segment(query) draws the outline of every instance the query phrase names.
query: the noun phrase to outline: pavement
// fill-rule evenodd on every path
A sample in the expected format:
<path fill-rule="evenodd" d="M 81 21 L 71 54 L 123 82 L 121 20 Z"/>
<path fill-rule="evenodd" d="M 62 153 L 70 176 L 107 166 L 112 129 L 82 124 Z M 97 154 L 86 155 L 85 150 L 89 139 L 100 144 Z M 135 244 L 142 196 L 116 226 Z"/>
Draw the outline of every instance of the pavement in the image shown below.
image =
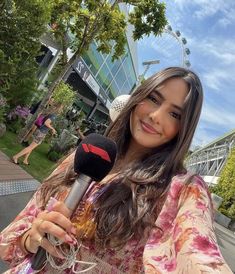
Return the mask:
<path fill-rule="evenodd" d="M 216 235 L 220 250 L 225 260 L 233 272 L 235 273 L 235 235 L 233 231 L 229 230 L 226 228 L 215 222 L 214 224 L 215 228 Z"/>
<path fill-rule="evenodd" d="M 0 152 L 0 231 L 6 227 L 18 214 L 25 206 L 28 202 L 37 188 L 39 187 L 40 183 L 35 180 L 20 167 L 14 164 L 10 163 L 7 156 Z M 231 231 L 217 223 L 215 223 L 215 230 L 218 242 L 221 252 L 230 268 L 235 274 L 235 234 Z M 6 170 L 6 165 L 11 165 L 11 166 L 7 168 L 11 170 L 12 177 L 15 178 L 15 173 L 21 174 L 20 180 L 13 179 L 9 177 L 7 181 L 5 175 L 2 174 L 1 169 L 4 170 L 3 165 L 5 165 L 5 170 Z M 7 265 L 0 260 L 0 274 L 7 270 Z"/>
<path fill-rule="evenodd" d="M 2 231 L 18 214 L 25 206 L 28 202 L 37 188 L 40 186 L 40 183 L 18 165 L 12 163 L 10 159 L 6 155 L 0 151 L 0 231 Z M 0 260 L 0 274 L 7 270 L 6 264 Z"/>

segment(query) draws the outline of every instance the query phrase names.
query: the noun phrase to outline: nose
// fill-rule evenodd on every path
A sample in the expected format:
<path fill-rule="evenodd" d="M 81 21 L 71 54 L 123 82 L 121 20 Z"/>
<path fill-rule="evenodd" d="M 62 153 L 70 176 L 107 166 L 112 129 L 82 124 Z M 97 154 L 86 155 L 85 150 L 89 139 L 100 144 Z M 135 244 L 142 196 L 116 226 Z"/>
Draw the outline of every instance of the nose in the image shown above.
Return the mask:
<path fill-rule="evenodd" d="M 149 113 L 149 117 L 154 124 L 159 124 L 163 122 L 164 118 L 164 108 L 162 106 L 158 107 L 156 110 L 156 108 Z"/>

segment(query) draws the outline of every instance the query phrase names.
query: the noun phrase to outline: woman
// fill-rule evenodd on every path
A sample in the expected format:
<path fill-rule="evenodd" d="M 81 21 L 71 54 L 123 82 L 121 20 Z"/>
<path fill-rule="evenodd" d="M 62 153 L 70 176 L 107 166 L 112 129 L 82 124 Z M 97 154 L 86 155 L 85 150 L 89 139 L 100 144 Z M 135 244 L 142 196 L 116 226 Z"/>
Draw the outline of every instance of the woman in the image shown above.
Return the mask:
<path fill-rule="evenodd" d="M 213 228 L 213 224 L 211 200 L 206 185 L 200 177 L 187 172 L 183 166 L 183 162 L 190 145 L 200 115 L 202 103 L 202 89 L 200 81 L 194 73 L 186 69 L 176 67 L 163 70 L 145 81 L 132 96 L 118 118 L 111 126 L 107 135 L 117 143 L 118 151 L 117 159 L 111 172 L 98 184 L 92 184 L 70 221 L 67 217 L 68 211 L 63 202 L 76 175 L 73 171 L 73 153 L 57 168 L 36 193 L 33 198 L 12 224 L 1 233 L 0 240 L 0 257 L 11 264 L 11 273 L 15 273 L 24 267 L 40 246 L 55 256 L 61 258 L 65 256 L 44 237 L 46 232 L 57 237 L 64 242 L 73 245 L 75 237 L 82 244 L 76 258 L 81 262 L 75 264 L 72 270 L 67 269 L 62 273 L 73 273 L 84 268 L 82 261 L 94 263 L 94 267 L 86 273 L 222 273 L 232 273 L 226 264 L 219 250 Z M 48 264 L 40 273 L 53 273 L 52 267 Z M 61 202 L 49 199 L 52 195 Z"/>
<path fill-rule="evenodd" d="M 33 134 L 33 140 L 30 145 L 25 148 L 18 153 L 13 156 L 12 159 L 13 163 L 18 164 L 18 159 L 23 156 L 24 156 L 23 164 L 28 165 L 29 165 L 29 160 L 28 162 L 29 157 L 34 149 L 42 143 L 46 136 L 50 129 L 52 133 L 52 134 L 56 136 L 56 131 L 53 126 L 52 124 L 53 122 L 56 118 L 56 113 L 58 113 L 61 111 L 62 107 L 61 105 L 56 104 L 48 110 L 47 111 L 44 115 L 45 115 L 45 117 L 42 125 L 35 130 Z"/>

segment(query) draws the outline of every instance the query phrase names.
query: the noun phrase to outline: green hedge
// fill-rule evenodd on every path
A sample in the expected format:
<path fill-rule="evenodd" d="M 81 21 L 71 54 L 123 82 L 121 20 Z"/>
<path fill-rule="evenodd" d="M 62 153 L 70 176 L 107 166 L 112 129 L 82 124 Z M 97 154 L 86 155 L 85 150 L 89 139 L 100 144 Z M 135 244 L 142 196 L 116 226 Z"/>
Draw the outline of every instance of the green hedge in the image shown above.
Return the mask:
<path fill-rule="evenodd" d="M 222 170 L 220 178 L 217 185 L 211 189 L 211 191 L 224 199 L 219 209 L 219 211 L 225 215 L 233 220 L 235 220 L 235 148 L 233 148 L 223 170 Z"/>

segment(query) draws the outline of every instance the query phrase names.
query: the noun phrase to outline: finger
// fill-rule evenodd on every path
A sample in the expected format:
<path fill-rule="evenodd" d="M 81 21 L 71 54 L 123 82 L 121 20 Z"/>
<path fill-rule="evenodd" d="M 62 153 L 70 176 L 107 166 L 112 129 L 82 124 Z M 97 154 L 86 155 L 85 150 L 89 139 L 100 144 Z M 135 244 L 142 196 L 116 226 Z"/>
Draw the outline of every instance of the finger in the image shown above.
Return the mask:
<path fill-rule="evenodd" d="M 45 238 L 43 238 L 43 241 L 41 243 L 42 248 L 43 248 L 49 253 L 53 256 L 59 258 L 63 259 L 64 258 L 63 254 L 59 251 L 59 249 L 54 246 Z"/>
<path fill-rule="evenodd" d="M 50 211 L 52 212 L 45 213 L 39 216 L 39 219 L 43 220 L 42 222 L 40 221 L 37 222 L 38 226 L 38 230 L 39 228 L 40 232 L 44 232 L 42 230 L 42 224 L 46 221 L 53 223 L 59 226 L 65 230 L 68 232 L 66 233 L 73 233 L 73 225 L 69 219 L 59 212 L 54 211 Z"/>
<path fill-rule="evenodd" d="M 56 202 L 53 206 L 53 211 L 56 211 L 61 213 L 65 216 L 69 218 L 70 217 L 72 212 L 68 208 L 63 202 L 59 201 L 60 202 Z"/>
<path fill-rule="evenodd" d="M 29 237 L 25 240 L 28 240 L 28 244 L 26 241 L 25 245 L 27 246 L 27 250 L 29 250 L 33 253 L 36 253 L 38 249 L 38 248 L 41 244 L 43 239 L 43 236 L 38 233 L 33 233 L 33 232 L 32 230 L 29 234 Z"/>
<path fill-rule="evenodd" d="M 40 229 L 40 234 L 50 234 L 55 237 L 62 241 L 63 242 L 65 242 L 69 244 L 74 244 L 74 240 L 71 237 L 64 229 L 57 225 L 51 222 L 45 220 L 45 221 L 42 222 L 39 229 Z"/>

